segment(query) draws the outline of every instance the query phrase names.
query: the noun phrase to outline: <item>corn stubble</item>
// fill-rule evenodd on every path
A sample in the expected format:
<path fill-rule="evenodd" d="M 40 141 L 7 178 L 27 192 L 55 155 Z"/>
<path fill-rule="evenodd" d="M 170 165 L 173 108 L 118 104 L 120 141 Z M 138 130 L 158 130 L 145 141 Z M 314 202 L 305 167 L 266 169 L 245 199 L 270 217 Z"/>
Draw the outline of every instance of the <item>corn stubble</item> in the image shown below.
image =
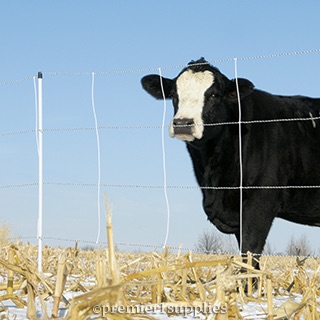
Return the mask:
<path fill-rule="evenodd" d="M 0 253 L 0 275 L 7 281 L 0 284 L 0 318 L 8 315 L 10 311 L 1 306 L 1 301 L 10 300 L 19 308 L 26 308 L 27 319 L 37 319 L 35 298 L 39 299 L 42 311 L 43 319 L 59 318 L 59 314 L 67 314 L 62 319 L 74 320 L 89 319 L 94 316 L 98 319 L 156 319 L 159 312 L 169 315 L 193 316 L 195 310 L 207 319 L 246 319 L 251 317 L 241 315 L 247 304 L 254 303 L 261 311 L 261 317 L 268 319 L 320 319 L 320 272 L 319 259 L 311 258 L 303 260 L 292 257 L 262 257 L 260 263 L 262 270 L 255 270 L 250 264 L 250 256 L 247 263 L 243 263 L 240 257 L 223 255 L 210 255 L 172 253 L 166 248 L 162 252 L 134 253 L 115 251 L 114 246 L 111 212 L 106 195 L 108 247 L 94 250 L 80 250 L 77 245 L 66 249 L 56 248 L 46 246 L 43 250 L 43 273 L 39 273 L 36 263 L 37 247 L 26 244 L 5 244 Z M 275 297 L 282 297 L 282 305 L 276 306 L 274 302 Z M 47 304 L 48 298 L 53 300 L 52 310 L 48 311 Z M 296 302 L 296 296 L 301 297 L 300 302 Z M 66 313 L 58 312 L 63 309 L 67 309 Z"/>

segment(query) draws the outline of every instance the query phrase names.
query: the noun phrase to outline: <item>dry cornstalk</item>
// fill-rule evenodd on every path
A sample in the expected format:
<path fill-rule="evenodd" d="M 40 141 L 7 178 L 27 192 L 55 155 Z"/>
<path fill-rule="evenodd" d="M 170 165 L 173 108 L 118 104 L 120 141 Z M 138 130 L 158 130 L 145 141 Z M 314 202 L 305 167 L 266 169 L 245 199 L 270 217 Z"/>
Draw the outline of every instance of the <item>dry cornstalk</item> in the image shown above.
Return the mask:
<path fill-rule="evenodd" d="M 36 314 L 35 299 L 35 295 L 33 285 L 32 287 L 31 283 L 27 283 L 27 290 L 28 294 L 27 305 L 27 310 L 26 314 L 27 318 L 32 320 L 35 319 L 36 319 Z"/>
<path fill-rule="evenodd" d="M 8 269 L 8 273 L 7 288 L 7 294 L 13 294 L 13 282 L 14 272 L 10 269 Z M 14 264 L 14 248 L 11 246 L 10 246 L 8 254 L 8 261 L 10 264 Z"/>
<path fill-rule="evenodd" d="M 9 294 L 5 294 L 1 296 L 0 297 L 0 302 L 6 300 L 10 300 L 19 308 L 23 308 L 28 305 L 27 304 L 20 296 L 16 294 L 12 294 L 8 295 Z"/>
<path fill-rule="evenodd" d="M 107 315 L 107 311 L 111 309 L 118 301 L 119 293 L 121 289 L 121 285 L 114 285 L 100 288 L 92 290 L 92 291 L 76 297 L 72 299 L 71 303 L 71 307 L 67 316 L 66 320 L 73 320 L 86 319 L 93 315 L 104 317 Z M 109 319 L 115 318 L 117 314 L 109 314 Z"/>
<path fill-rule="evenodd" d="M 200 298 L 200 300 L 204 301 L 205 299 L 205 291 L 202 284 L 199 280 L 196 270 L 193 266 L 191 269 L 193 273 L 194 278 L 197 286 Z M 190 263 L 192 263 L 192 257 L 190 253 L 189 258 Z"/>
<path fill-rule="evenodd" d="M 216 289 L 217 293 L 216 296 L 216 300 L 215 304 L 220 307 L 217 314 L 216 319 L 219 320 L 228 320 L 228 313 L 223 310 L 222 306 L 226 304 L 226 301 L 224 288 L 222 276 L 220 271 L 217 274 L 217 285 Z"/>
<path fill-rule="evenodd" d="M 107 225 L 109 246 L 107 250 L 84 251 L 75 249 L 77 256 L 71 252 L 67 262 L 72 261 L 74 279 L 68 276 L 66 288 L 70 291 L 90 291 L 73 299 L 69 312 L 68 319 L 83 320 L 94 315 L 104 319 L 151 319 L 150 314 L 141 314 L 137 311 L 130 314 L 104 314 L 108 307 L 115 307 L 156 306 L 160 303 L 168 314 L 174 316 L 168 306 L 184 306 L 186 309 L 199 306 L 203 303 L 214 305 L 215 301 L 225 301 L 225 306 L 228 306 L 228 314 L 211 314 L 206 319 L 242 319 L 239 309 L 241 304 L 245 308 L 248 301 L 257 304 L 268 303 L 268 310 L 263 312 L 270 319 L 278 320 L 286 317 L 290 319 L 319 319 L 320 297 L 319 260 L 308 259 L 303 266 L 297 267 L 294 258 L 261 258 L 263 265 L 262 271 L 257 270 L 248 264 L 228 258 L 215 256 L 193 255 L 191 262 L 188 255 L 184 256 L 169 254 L 167 250 L 162 253 L 120 253 L 115 257 L 110 209 L 107 203 L 110 218 Z M 63 290 L 63 272 L 59 271 L 62 267 L 56 263 L 58 256 L 67 253 L 59 248 L 44 247 L 43 259 L 45 274 L 38 273 L 36 263 L 36 248 L 29 245 L 14 247 L 14 259 L 9 258 L 9 246 L 2 249 L 0 259 L 0 275 L 6 280 L 10 269 L 15 275 L 13 287 L 14 292 L 22 282 L 20 289 L 16 294 L 0 296 L 0 301 L 10 299 L 18 306 L 23 307 L 24 293 L 28 291 L 28 318 L 35 319 L 34 297 L 39 297 L 45 319 L 48 319 L 45 311 L 46 307 L 44 299 L 49 295 L 59 295 Z M 280 308 L 273 310 L 272 299 L 274 294 L 282 294 L 292 281 L 296 280 L 290 293 L 301 295 L 302 301 L 297 303 L 284 302 Z M 245 296 L 242 286 L 236 290 L 238 284 L 253 278 L 260 278 L 259 291 L 265 293 L 264 297 L 254 295 L 250 297 Z M 94 306 L 101 307 L 101 313 L 94 313 Z M 7 281 L 0 286 L 5 291 L 8 286 Z M 100 274 L 100 280 L 95 282 L 94 275 L 96 265 L 96 280 Z M 53 283 L 57 275 L 55 290 Z M 110 286 L 114 281 L 120 284 Z M 247 271 L 243 273 L 238 272 L 243 269 Z M 0 318 L 4 315 L 0 309 Z M 223 265 L 219 270 L 218 264 Z"/>
<path fill-rule="evenodd" d="M 148 277 L 148 276 L 162 272 L 174 271 L 186 268 L 208 267 L 216 266 L 220 264 L 225 265 L 230 263 L 230 259 L 226 259 L 224 260 L 216 260 L 204 261 L 186 262 L 182 264 L 178 264 L 170 265 L 152 269 L 146 270 L 136 273 L 127 275 L 125 278 L 126 281 L 143 277 Z"/>
<path fill-rule="evenodd" d="M 118 302 L 121 306 L 120 296 L 122 291 L 122 285 L 120 285 L 120 272 L 117 264 L 114 247 L 111 213 L 106 193 L 105 194 L 107 217 L 107 228 L 108 250 L 107 252 L 108 256 L 108 264 L 110 276 L 110 286 L 106 286 L 98 288 L 77 297 L 73 298 L 67 319 L 71 320 L 86 319 L 94 314 L 103 317 L 105 317 L 104 311 L 118 304 Z M 96 263 L 97 270 L 99 275 L 99 284 L 101 285 L 104 281 L 101 272 L 104 269 L 101 265 L 102 260 L 100 254 L 100 263 Z M 117 314 L 108 314 L 108 319 L 112 319 L 119 318 Z M 130 318 L 124 315 L 123 319 L 128 319 Z"/>
<path fill-rule="evenodd" d="M 252 297 L 253 288 L 252 287 L 253 282 L 251 277 L 248 277 L 247 282 L 247 293 L 248 297 Z M 252 266 L 252 256 L 251 252 L 248 251 L 247 254 L 247 263 L 251 268 Z"/>
<path fill-rule="evenodd" d="M 108 285 L 108 275 L 107 270 L 108 264 L 107 260 L 105 256 L 101 250 L 99 250 L 97 255 L 96 258 L 96 277 L 97 287 L 100 288 Z"/>
<path fill-rule="evenodd" d="M 272 320 L 274 319 L 273 304 L 272 285 L 272 283 L 270 278 L 267 278 L 266 285 L 267 283 L 267 294 L 268 312 L 268 320 Z"/>
<path fill-rule="evenodd" d="M 181 294 L 183 297 L 186 297 L 187 283 L 187 269 L 185 268 L 183 269 L 182 270 L 182 280 L 181 278 L 182 283 Z"/>
<path fill-rule="evenodd" d="M 52 317 L 55 318 L 58 316 L 59 305 L 65 286 L 67 278 L 68 273 L 68 269 L 66 265 L 67 256 L 66 252 L 62 252 L 59 257 L 57 275 L 55 291 L 54 296 L 54 302 L 52 312 Z"/>
<path fill-rule="evenodd" d="M 156 298 L 156 303 L 159 304 L 162 302 L 163 286 L 162 282 L 163 278 L 162 279 L 162 274 L 159 272 L 157 275 L 157 281 L 158 279 L 157 283 Z"/>
<path fill-rule="evenodd" d="M 109 265 L 111 277 L 111 283 L 112 285 L 116 285 L 120 283 L 120 276 L 115 255 L 114 244 L 113 234 L 112 219 L 111 209 L 110 209 L 108 201 L 107 195 L 106 193 L 104 194 L 106 202 L 107 220 L 107 228 L 108 248 L 108 253 Z"/>

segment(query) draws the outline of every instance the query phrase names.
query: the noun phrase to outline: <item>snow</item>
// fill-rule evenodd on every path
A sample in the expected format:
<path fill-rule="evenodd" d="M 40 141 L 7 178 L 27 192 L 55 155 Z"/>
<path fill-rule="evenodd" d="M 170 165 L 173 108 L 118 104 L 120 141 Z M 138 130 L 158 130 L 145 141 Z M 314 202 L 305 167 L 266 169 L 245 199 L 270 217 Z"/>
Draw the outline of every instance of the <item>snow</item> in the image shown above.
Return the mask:
<path fill-rule="evenodd" d="M 206 319 L 206 316 L 198 312 L 196 307 L 185 309 L 181 308 L 177 310 L 177 305 L 172 305 L 171 308 L 164 304 L 160 304 L 158 305 L 150 305 L 149 307 L 138 305 L 139 310 L 145 311 L 146 314 L 160 320 L 167 319 L 169 315 L 171 320 L 194 319 Z M 242 306 L 238 304 L 241 315 L 246 319 L 266 319 L 268 310 L 267 303 L 248 302 Z M 10 300 L 3 300 L 2 304 L 6 310 L 1 312 L 0 313 L 0 319 L 5 320 L 23 320 L 27 319 L 26 314 L 26 307 L 22 309 L 17 308 L 15 304 Z M 280 296 L 273 298 L 273 303 L 274 309 L 278 308 L 285 303 L 289 301 L 300 304 L 303 296 L 295 294 L 295 295 Z M 67 309 L 61 301 L 58 316 L 63 319 L 67 314 Z M 37 317 L 44 317 L 39 299 L 36 297 L 36 303 Z M 53 298 L 49 297 L 46 301 L 48 315 L 51 316 L 51 313 L 53 305 Z M 79 292 L 67 292 L 64 296 L 68 299 L 80 294 Z M 102 313 L 97 309 L 95 316 L 94 309 L 91 319 L 93 319 Z M 178 310 L 184 313 L 184 309 L 186 314 L 177 315 L 171 316 Z M 125 313 L 126 309 L 117 309 L 121 313 Z M 168 309 L 168 313 L 165 312 L 166 306 Z M 0 293 L 4 295 L 4 292 Z"/>
<path fill-rule="evenodd" d="M 294 312 L 301 307 L 301 303 L 307 299 L 309 304 L 316 304 L 319 313 L 320 299 L 317 295 L 319 288 L 319 277 L 320 273 L 318 261 L 314 261 L 313 267 L 305 267 L 289 266 L 282 259 L 272 260 L 271 267 L 272 272 L 273 290 L 272 304 L 274 313 L 286 315 Z M 135 307 L 118 306 L 116 311 L 123 314 L 130 313 L 130 308 L 140 308 L 140 313 L 162 320 L 170 318 L 174 320 L 191 319 L 207 319 L 217 305 L 204 304 L 197 298 L 192 302 L 175 301 L 157 304 L 139 305 L 139 299 L 131 300 L 136 302 Z M 89 264 L 88 273 L 79 273 L 80 267 L 85 261 L 89 261 L 94 266 L 95 260 L 91 258 L 86 260 L 80 258 L 73 263 L 77 268 L 73 269 L 74 273 L 70 273 L 67 278 L 67 284 L 63 294 L 68 301 L 75 297 L 83 294 L 78 285 L 85 287 L 89 292 L 97 286 L 97 280 Z M 239 291 L 237 295 L 237 307 L 244 319 L 266 319 L 268 315 L 268 305 L 265 297 L 259 298 L 255 292 L 252 298 L 242 297 Z M 138 260 L 135 255 L 130 256 L 120 256 L 119 263 L 122 277 L 162 265 L 163 261 L 159 255 L 148 256 L 142 255 Z M 7 292 L 0 290 L 0 320 L 7 320 L 11 319 L 22 320 L 26 319 L 27 308 L 18 308 L 12 300 L 1 300 Z M 204 285 L 204 288 L 215 288 L 206 291 L 208 302 L 216 295 L 216 280 L 208 280 Z M 93 306 L 91 320 L 103 315 L 103 311 L 109 311 L 107 306 Z M 166 297 L 172 296 L 173 287 L 178 283 L 179 273 L 175 277 L 174 285 L 164 285 L 163 292 Z M 36 296 L 35 303 L 37 317 L 44 318 L 45 314 L 40 299 Z M 53 307 L 53 296 L 48 296 L 45 300 L 45 310 L 50 318 Z M 213 268 L 205 267 L 202 274 L 203 279 L 213 279 Z M 67 307 L 64 302 L 60 302 L 58 317 L 63 318 L 67 316 Z M 140 292 L 134 285 L 126 296 L 126 300 L 134 299 Z M 46 279 L 50 279 L 52 284 L 56 281 L 55 272 L 42 274 Z M 0 276 L 0 283 L 4 289 L 7 282 L 7 275 L 5 271 Z M 14 292 L 26 302 L 27 297 L 21 288 Z M 293 287 L 289 294 L 285 289 L 296 278 L 297 288 Z M 197 284 L 188 283 L 188 288 L 193 292 L 197 292 Z M 229 283 L 233 286 L 233 282 L 228 281 L 227 274 L 222 285 Z M 166 260 L 168 264 L 179 261 L 175 257 L 172 261 Z M 209 313 L 205 307 L 211 307 Z M 17 277 L 17 284 L 22 279 Z M 159 264 L 156 264 L 156 259 L 159 259 Z M 214 285 L 210 285 L 210 281 L 213 281 Z M 149 261 L 153 261 L 154 265 L 149 263 Z M 304 320 L 304 315 L 299 317 Z M 304 295 L 299 293 L 304 291 Z M 165 300 L 170 301 L 170 297 Z M 278 261 L 277 265 L 274 261 Z"/>

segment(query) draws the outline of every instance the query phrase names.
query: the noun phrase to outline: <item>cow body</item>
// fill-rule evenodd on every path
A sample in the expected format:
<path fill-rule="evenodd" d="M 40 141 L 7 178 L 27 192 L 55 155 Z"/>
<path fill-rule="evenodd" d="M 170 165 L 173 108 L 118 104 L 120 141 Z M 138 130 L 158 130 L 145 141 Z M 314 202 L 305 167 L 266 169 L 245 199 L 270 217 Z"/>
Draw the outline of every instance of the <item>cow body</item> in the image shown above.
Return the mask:
<path fill-rule="evenodd" d="M 250 251 L 258 254 L 262 252 L 266 239 L 275 217 L 310 226 L 320 226 L 320 188 L 309 188 L 320 185 L 320 121 L 312 118 L 320 115 L 320 100 L 301 96 L 279 96 L 255 89 L 252 83 L 245 79 L 237 79 L 241 102 L 241 126 L 243 178 L 242 204 L 243 208 L 242 223 L 242 252 Z M 209 219 L 221 232 L 235 235 L 240 246 L 240 194 L 239 127 L 237 123 L 239 119 L 239 112 L 236 82 L 227 78 L 216 69 L 202 60 L 190 63 L 175 79 L 160 78 L 156 75 L 149 75 L 142 79 L 143 88 L 156 98 L 171 98 L 175 109 L 175 115 L 170 126 L 170 135 L 186 142 L 188 151 L 191 157 L 196 178 L 203 195 L 203 208 Z M 303 118 L 307 121 L 284 121 L 259 123 L 258 120 L 292 119 Z M 230 124 L 221 124 L 224 122 L 235 122 Z M 302 185 L 306 188 L 295 188 Z M 245 123 L 252 121 L 256 123 Z"/>

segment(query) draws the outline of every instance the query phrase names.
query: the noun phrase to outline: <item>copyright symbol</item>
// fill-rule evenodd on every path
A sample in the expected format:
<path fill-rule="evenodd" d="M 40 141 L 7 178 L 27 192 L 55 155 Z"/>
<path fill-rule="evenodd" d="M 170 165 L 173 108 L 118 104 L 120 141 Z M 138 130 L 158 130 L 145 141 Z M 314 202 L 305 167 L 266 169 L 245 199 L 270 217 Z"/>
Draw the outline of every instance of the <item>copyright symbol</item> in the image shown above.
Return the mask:
<path fill-rule="evenodd" d="M 101 312 L 101 306 L 97 305 L 95 305 L 92 310 L 93 310 L 93 313 L 96 314 L 100 314 Z"/>

